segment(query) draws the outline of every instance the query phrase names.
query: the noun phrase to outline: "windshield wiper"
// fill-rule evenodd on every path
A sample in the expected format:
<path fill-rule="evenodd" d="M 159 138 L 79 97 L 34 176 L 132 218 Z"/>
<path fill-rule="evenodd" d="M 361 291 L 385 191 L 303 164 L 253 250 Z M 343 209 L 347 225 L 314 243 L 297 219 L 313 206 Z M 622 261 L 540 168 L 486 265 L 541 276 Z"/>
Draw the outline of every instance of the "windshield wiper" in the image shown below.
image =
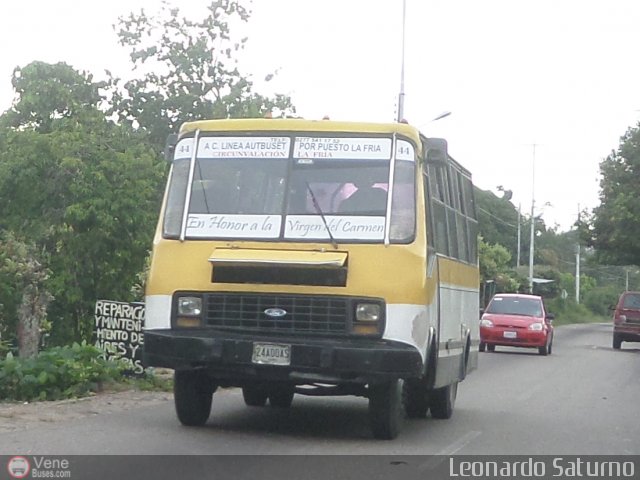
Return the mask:
<path fill-rule="evenodd" d="M 306 185 L 311 196 L 312 202 L 314 207 L 321 217 L 322 221 L 330 238 L 332 246 L 336 249 L 338 249 L 338 245 L 330 230 L 323 212 L 315 196 L 315 195 L 308 182 L 305 181 Z"/>

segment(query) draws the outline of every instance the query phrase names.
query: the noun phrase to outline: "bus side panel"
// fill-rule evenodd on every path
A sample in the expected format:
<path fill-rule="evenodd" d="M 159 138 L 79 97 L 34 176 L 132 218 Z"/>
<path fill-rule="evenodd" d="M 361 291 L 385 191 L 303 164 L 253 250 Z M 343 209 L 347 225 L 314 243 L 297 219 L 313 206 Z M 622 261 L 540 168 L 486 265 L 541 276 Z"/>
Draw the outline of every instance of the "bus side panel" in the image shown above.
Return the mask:
<path fill-rule="evenodd" d="M 435 300 L 426 305 L 394 304 L 387 304 L 387 319 L 383 338 L 387 340 L 393 340 L 409 344 L 413 346 L 420 352 L 424 363 L 426 360 L 428 342 L 430 341 L 429 333 L 437 328 L 437 306 Z"/>
<path fill-rule="evenodd" d="M 477 366 L 477 351 L 478 327 L 479 290 L 477 286 L 477 274 L 474 267 L 450 259 L 438 258 L 440 279 L 439 298 L 440 307 L 439 316 L 439 344 L 435 388 L 445 386 L 462 379 L 464 375 L 463 365 L 466 360 L 468 341 L 470 346 L 467 372 Z"/>

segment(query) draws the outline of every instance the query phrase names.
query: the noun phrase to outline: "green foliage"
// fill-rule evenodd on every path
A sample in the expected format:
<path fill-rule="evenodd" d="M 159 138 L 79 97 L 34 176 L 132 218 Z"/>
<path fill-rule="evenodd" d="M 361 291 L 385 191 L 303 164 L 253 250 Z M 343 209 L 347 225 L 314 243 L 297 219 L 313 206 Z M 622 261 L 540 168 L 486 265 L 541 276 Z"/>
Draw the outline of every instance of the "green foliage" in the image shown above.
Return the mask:
<path fill-rule="evenodd" d="M 25 242 L 18 239 L 13 232 L 0 230 L 0 303 L 3 307 L 0 311 L 0 338 L 4 340 L 6 348 L 17 340 L 20 348 L 20 355 L 32 355 L 36 353 L 39 341 L 41 327 L 47 327 L 46 316 L 46 309 L 52 297 L 43 285 L 50 273 L 44 265 L 40 254 L 34 244 Z"/>
<path fill-rule="evenodd" d="M 152 369 L 146 369 L 142 376 L 124 377 L 123 381 L 120 383 L 118 388 L 130 388 L 132 387 L 137 390 L 146 391 L 160 391 L 171 392 L 173 389 L 173 375 L 162 374 L 158 374 Z"/>
<path fill-rule="evenodd" d="M 542 297 L 549 298 L 555 297 L 560 294 L 561 274 L 557 269 L 549 267 L 544 267 L 535 269 L 535 277 L 551 280 L 553 282 L 545 283 L 539 283 L 534 285 L 534 294 L 544 296 Z"/>
<path fill-rule="evenodd" d="M 559 297 L 551 299 L 545 299 L 545 304 L 549 312 L 555 314 L 554 325 L 559 326 L 557 325 L 595 322 L 604 320 L 601 317 L 595 314 L 586 306 L 582 304 L 576 304 L 574 299 L 568 298 L 564 300 Z"/>
<path fill-rule="evenodd" d="M 583 296 L 583 304 L 593 312 L 594 314 L 606 317 L 611 316 L 610 307 L 617 303 L 620 293 L 619 289 L 613 286 L 596 287 Z"/>
<path fill-rule="evenodd" d="M 479 253 L 480 273 L 483 280 L 495 279 L 498 274 L 503 272 L 508 269 L 509 263 L 511 256 L 507 249 L 503 246 L 499 244 L 488 244 L 482 236 L 479 241 Z"/>
<path fill-rule="evenodd" d="M 493 281 L 495 284 L 494 292 L 517 292 L 521 284 L 521 280 L 513 270 L 509 266 L 511 256 L 505 247 L 499 244 L 489 244 L 480 236 L 479 245 L 479 261 L 481 282 Z"/>
<path fill-rule="evenodd" d="M 131 297 L 130 290 L 143 266 L 153 233 L 163 188 L 166 166 L 140 133 L 109 121 L 95 105 L 85 104 L 60 117 L 53 111 L 47 134 L 29 121 L 5 129 L 0 141 L 0 215 L 4 227 L 24 238 L 30 238 L 47 259 L 51 274 L 46 286 L 55 298 L 49 310 L 49 317 L 52 321 L 52 340 L 59 345 L 90 338 L 93 328 L 92 312 L 96 299 L 107 298 L 128 301 Z M 80 84 L 74 98 L 83 99 L 86 91 L 94 91 L 96 85 Z M 36 89 L 39 81 L 43 84 L 56 83 L 56 79 L 34 77 L 27 83 Z M 14 107 L 14 111 L 23 111 L 21 96 Z M 31 72 L 35 75 L 40 71 L 25 68 L 22 73 Z M 63 104 L 68 101 L 65 96 L 59 100 Z M 41 112 L 38 118 L 46 118 L 45 112 Z M 73 72 L 64 72 L 65 79 Z"/>
<path fill-rule="evenodd" d="M 637 185 L 640 177 L 640 125 L 634 128 L 630 128 L 622 138 L 618 149 L 600 163 L 600 205 L 594 209 L 592 218 L 581 229 L 583 236 L 588 236 L 591 245 L 595 247 L 596 253 L 601 261 L 616 265 L 640 265 L 640 190 Z"/>
<path fill-rule="evenodd" d="M 500 198 L 491 192 L 474 188 L 474 195 L 477 207 L 477 212 L 480 234 L 485 241 L 489 244 L 499 244 L 503 246 L 510 255 L 511 260 L 515 261 L 517 254 L 517 235 L 518 213 L 514 206 L 505 198 Z"/>
<path fill-rule="evenodd" d="M 15 357 L 9 353 L 0 363 L 0 399 L 25 401 L 38 400 L 55 400 L 83 396 L 100 389 L 102 383 L 121 379 L 121 367 L 115 363 L 102 359 L 103 352 L 95 347 L 84 342 L 81 344 L 75 343 L 71 346 L 53 348 L 42 352 L 37 357 L 24 359 Z"/>
<path fill-rule="evenodd" d="M 88 106 L 97 106 L 101 99 L 98 89 L 105 85 L 93 83 L 91 75 L 78 72 L 65 63 L 49 64 L 39 61 L 35 61 L 22 68 L 18 67 L 14 70 L 12 82 L 17 99 L 11 109 L 5 114 L 1 124 L 10 127 L 26 127 L 40 133 L 46 133 L 51 132 L 55 123 L 62 119 L 77 118 L 82 111 L 86 110 Z"/>
<path fill-rule="evenodd" d="M 241 118 L 262 117 L 275 108 L 285 114 L 295 112 L 288 96 L 276 95 L 272 98 L 255 93 L 251 79 L 239 72 L 237 57 L 248 39 L 232 39 L 231 27 L 248 21 L 250 13 L 239 0 L 218 0 L 209 4 L 207 17 L 199 21 L 193 21 L 181 16 L 179 9 L 164 3 L 157 16 L 149 16 L 143 11 L 120 19 L 116 28 L 120 44 L 130 49 L 130 56 L 134 70 L 147 72 L 141 78 L 124 81 L 112 77 L 110 84 L 112 110 L 122 123 L 141 128 L 148 133 L 153 143 L 161 150 L 168 134 L 177 131 L 182 122 L 212 118 Z M 268 74 L 265 80 L 271 79 L 274 74 Z"/>

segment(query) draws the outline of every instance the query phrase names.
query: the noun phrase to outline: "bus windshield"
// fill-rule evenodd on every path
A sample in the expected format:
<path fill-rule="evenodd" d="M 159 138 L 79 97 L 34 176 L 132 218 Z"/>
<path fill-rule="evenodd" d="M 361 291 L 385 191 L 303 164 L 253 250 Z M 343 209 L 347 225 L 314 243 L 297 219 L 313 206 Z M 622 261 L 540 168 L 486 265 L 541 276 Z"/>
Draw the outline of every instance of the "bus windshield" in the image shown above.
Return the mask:
<path fill-rule="evenodd" d="M 413 146 L 405 140 L 397 140 L 395 159 L 391 154 L 393 139 L 389 137 L 362 138 L 330 137 L 256 137 L 204 137 L 198 141 L 198 154 L 192 159 L 193 138 L 184 138 L 177 146 L 169 183 L 164 222 L 164 237 L 172 238 L 217 239 L 237 238 L 263 240 L 300 241 L 328 241 L 330 237 L 343 242 L 380 242 L 385 239 L 386 223 L 390 219 L 388 234 L 389 241 L 400 243 L 411 242 L 415 233 L 415 157 Z M 391 208 L 388 213 L 389 191 L 392 191 Z M 188 200 L 189 207 L 185 216 L 184 206 Z M 394 188 L 389 188 L 390 178 Z"/>

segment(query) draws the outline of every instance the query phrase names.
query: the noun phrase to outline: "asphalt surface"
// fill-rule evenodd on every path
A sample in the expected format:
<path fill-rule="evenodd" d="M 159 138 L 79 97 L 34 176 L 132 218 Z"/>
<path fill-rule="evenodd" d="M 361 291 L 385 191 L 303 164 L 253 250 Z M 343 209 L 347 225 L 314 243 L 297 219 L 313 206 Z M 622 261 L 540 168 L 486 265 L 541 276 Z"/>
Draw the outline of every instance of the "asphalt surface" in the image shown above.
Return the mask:
<path fill-rule="evenodd" d="M 556 327 L 553 355 L 540 357 L 535 350 L 498 347 L 495 353 L 480 353 L 480 366 L 460 386 L 454 414 L 450 420 L 423 419 L 406 421 L 398 438 L 392 441 L 373 440 L 369 429 L 366 399 L 351 397 L 306 397 L 297 395 L 290 409 L 246 407 L 238 389 L 219 390 L 214 396 L 212 414 L 205 427 L 189 428 L 181 426 L 176 419 L 170 393 L 154 401 L 127 405 L 126 409 L 97 409 L 90 415 L 70 415 L 52 421 L 24 422 L 0 436 L 0 455 L 349 455 L 374 455 L 378 456 L 507 454 L 514 455 L 617 455 L 640 454 L 639 408 L 640 388 L 640 344 L 624 343 L 621 351 L 611 349 L 611 327 L 608 323 Z M 419 467 L 428 468 L 428 457 Z M 47 403 L 36 408 L 47 410 Z M 393 468 L 402 468 L 399 460 Z"/>

